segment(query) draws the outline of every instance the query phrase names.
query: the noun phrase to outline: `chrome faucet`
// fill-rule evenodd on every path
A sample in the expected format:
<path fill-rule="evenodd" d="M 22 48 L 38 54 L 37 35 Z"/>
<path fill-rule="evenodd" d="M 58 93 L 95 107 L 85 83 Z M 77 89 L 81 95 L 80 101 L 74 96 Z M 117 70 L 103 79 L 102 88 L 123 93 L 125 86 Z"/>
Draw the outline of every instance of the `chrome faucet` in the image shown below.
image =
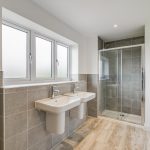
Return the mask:
<path fill-rule="evenodd" d="M 51 98 L 54 99 L 55 98 L 55 94 L 56 92 L 58 96 L 59 93 L 61 91 L 55 88 L 58 88 L 56 86 L 52 86 L 52 94 Z"/>
<path fill-rule="evenodd" d="M 73 84 L 73 93 L 74 93 L 78 91 L 76 90 L 81 88 L 79 86 L 75 86 L 78 84 Z"/>

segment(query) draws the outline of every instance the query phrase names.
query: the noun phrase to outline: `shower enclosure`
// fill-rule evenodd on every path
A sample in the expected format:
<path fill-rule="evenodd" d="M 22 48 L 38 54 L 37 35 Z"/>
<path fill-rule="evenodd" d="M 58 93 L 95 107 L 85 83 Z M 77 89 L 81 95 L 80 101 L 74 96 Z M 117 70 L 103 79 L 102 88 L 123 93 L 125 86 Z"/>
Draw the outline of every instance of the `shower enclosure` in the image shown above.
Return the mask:
<path fill-rule="evenodd" d="M 133 46 L 129 46 L 109 49 L 100 50 L 99 53 L 99 75 L 100 95 L 99 99 L 100 101 L 99 106 L 100 114 L 109 117 L 139 124 L 142 124 L 144 121 L 144 45 L 131 45 Z"/>

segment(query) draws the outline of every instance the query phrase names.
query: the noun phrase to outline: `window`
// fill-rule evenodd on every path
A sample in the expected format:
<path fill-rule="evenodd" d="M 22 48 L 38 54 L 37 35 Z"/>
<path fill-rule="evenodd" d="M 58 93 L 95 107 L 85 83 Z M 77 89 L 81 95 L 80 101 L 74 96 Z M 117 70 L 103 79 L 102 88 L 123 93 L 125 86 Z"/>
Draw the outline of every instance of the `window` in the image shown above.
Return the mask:
<path fill-rule="evenodd" d="M 36 77 L 39 78 L 52 78 L 52 42 L 41 38 L 40 37 L 36 37 Z"/>
<path fill-rule="evenodd" d="M 100 79 L 103 80 L 109 79 L 109 62 L 108 58 L 107 58 L 103 56 L 101 56 L 100 63 Z"/>
<path fill-rule="evenodd" d="M 57 64 L 57 78 L 68 78 L 68 47 L 65 46 L 60 44 L 57 44 L 57 56 L 56 60 Z"/>
<path fill-rule="evenodd" d="M 4 25 L 3 23 L 2 28 L 2 41 L 3 57 L 3 61 L 4 77 L 7 78 L 27 78 L 27 67 L 28 69 L 27 62 L 27 47 L 28 41 L 27 36 L 28 38 L 28 32 L 21 30 L 23 29 L 12 27 L 13 26 Z"/>
<path fill-rule="evenodd" d="M 2 26 L 2 38 L 3 60 L 4 78 L 10 80 L 14 81 L 19 80 L 17 81 L 24 80 L 55 80 L 53 79 L 60 80 L 69 79 L 69 74 L 70 68 L 69 70 L 70 57 L 69 59 L 70 54 L 70 50 L 69 46 L 58 42 L 54 40 L 40 34 L 38 34 L 31 30 L 27 30 L 23 28 L 6 22 Z"/>

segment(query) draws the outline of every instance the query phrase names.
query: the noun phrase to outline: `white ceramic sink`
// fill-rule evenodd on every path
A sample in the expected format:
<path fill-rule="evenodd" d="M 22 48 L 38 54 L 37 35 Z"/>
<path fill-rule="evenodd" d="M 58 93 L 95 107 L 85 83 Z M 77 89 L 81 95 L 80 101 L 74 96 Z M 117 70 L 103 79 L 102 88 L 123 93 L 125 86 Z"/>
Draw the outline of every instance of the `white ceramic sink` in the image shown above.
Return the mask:
<path fill-rule="evenodd" d="M 58 96 L 53 99 L 49 98 L 36 101 L 35 102 L 35 108 L 41 110 L 48 112 L 55 113 L 60 113 L 66 111 L 75 107 L 79 105 L 80 105 L 81 99 L 79 97 L 75 96 L 75 97 L 62 96 Z"/>
<path fill-rule="evenodd" d="M 83 119 L 85 115 L 86 109 L 87 105 L 86 107 L 87 102 L 95 98 L 96 96 L 96 94 L 95 93 L 87 92 L 82 92 L 79 91 L 74 93 L 69 93 L 63 94 L 70 97 L 79 97 L 81 99 L 81 103 L 79 107 L 78 105 L 78 111 L 77 116 L 79 119 Z"/>
<path fill-rule="evenodd" d="M 64 132 L 65 128 L 65 112 L 75 107 L 77 107 L 79 108 L 77 114 L 77 115 L 79 119 L 83 119 L 84 115 L 85 109 L 84 105 L 89 101 L 95 98 L 96 96 L 96 94 L 95 93 L 87 92 L 77 92 L 75 93 L 68 93 L 62 96 L 58 96 L 53 99 L 49 98 L 44 99 L 35 101 L 35 108 L 39 110 L 45 111 L 46 113 L 46 127 L 49 132 L 54 133 L 61 134 Z"/>
<path fill-rule="evenodd" d="M 49 131 L 51 133 L 60 134 L 64 133 L 65 129 L 65 111 L 69 110 L 75 107 L 80 105 L 81 103 L 81 99 L 78 97 L 60 96 L 58 96 L 53 99 L 49 98 L 36 101 L 35 102 L 35 108 L 39 110 L 45 111 L 46 113 L 46 125 L 47 131 Z"/>
<path fill-rule="evenodd" d="M 91 92 L 79 92 L 81 91 L 73 93 L 67 93 L 63 95 L 71 97 L 77 97 L 81 98 L 81 102 L 84 103 L 85 103 L 95 98 L 96 96 L 96 94 Z"/>

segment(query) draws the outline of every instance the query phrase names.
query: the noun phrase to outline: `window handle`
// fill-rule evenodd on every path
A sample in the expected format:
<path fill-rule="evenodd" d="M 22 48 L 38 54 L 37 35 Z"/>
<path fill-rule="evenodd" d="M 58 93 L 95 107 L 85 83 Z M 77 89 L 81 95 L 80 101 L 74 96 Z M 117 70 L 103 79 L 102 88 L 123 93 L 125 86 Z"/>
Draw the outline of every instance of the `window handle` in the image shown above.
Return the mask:
<path fill-rule="evenodd" d="M 57 58 L 56 61 L 56 62 L 59 67 L 59 62 Z"/>
<path fill-rule="evenodd" d="M 32 63 L 32 54 L 30 52 L 29 57 L 30 63 Z"/>

